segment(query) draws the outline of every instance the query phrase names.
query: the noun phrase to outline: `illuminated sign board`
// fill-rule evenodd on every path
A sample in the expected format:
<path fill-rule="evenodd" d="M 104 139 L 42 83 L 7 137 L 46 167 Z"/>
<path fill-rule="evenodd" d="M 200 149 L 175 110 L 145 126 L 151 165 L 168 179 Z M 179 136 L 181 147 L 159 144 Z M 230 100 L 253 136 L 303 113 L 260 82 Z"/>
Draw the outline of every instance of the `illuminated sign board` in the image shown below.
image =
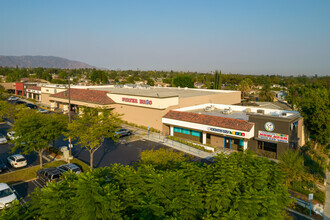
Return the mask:
<path fill-rule="evenodd" d="M 152 105 L 152 101 L 150 100 L 141 99 L 131 98 L 127 98 L 123 97 L 122 100 L 124 102 L 131 103 L 144 104 L 148 105 Z"/>
<path fill-rule="evenodd" d="M 224 134 L 233 135 L 244 137 L 245 137 L 245 133 L 241 132 L 227 130 L 223 129 L 213 128 L 212 127 L 210 128 L 209 126 L 208 130 L 210 131 Z"/>
<path fill-rule="evenodd" d="M 264 139 L 267 140 L 275 141 L 284 143 L 288 143 L 289 139 L 289 135 L 277 133 L 272 133 L 263 131 L 259 131 L 258 134 L 258 138 Z"/>

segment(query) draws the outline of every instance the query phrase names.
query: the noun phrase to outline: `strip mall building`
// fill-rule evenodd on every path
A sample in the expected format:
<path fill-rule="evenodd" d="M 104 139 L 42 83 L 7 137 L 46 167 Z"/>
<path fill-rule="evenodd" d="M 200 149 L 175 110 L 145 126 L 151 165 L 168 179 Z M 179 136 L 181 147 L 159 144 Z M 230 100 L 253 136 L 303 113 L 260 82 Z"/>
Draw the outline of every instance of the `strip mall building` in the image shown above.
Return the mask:
<path fill-rule="evenodd" d="M 73 86 L 70 91 L 71 111 L 79 112 L 82 107 L 103 108 L 111 109 L 122 115 L 122 119 L 129 122 L 154 128 L 161 131 L 165 135 L 173 136 L 192 141 L 205 145 L 210 145 L 216 148 L 227 148 L 237 150 L 249 148 L 258 154 L 273 158 L 277 158 L 288 149 L 303 146 L 305 142 L 303 119 L 298 112 L 257 107 L 240 107 L 241 95 L 240 91 L 175 88 L 139 87 L 130 86 L 126 88 L 111 86 Z M 24 92 L 32 98 L 36 97 L 42 104 L 48 105 L 52 109 L 62 109 L 66 114 L 69 110 L 69 93 L 66 85 L 42 85 L 38 87 L 32 87 Z"/>

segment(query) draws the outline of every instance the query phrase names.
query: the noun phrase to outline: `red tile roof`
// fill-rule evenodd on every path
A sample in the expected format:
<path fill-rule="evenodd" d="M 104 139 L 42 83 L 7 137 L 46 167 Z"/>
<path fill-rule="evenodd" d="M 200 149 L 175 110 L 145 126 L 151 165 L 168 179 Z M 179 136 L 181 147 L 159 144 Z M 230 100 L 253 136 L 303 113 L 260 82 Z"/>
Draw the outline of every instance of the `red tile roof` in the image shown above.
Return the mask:
<path fill-rule="evenodd" d="M 70 99 L 72 100 L 85 102 L 99 104 L 104 105 L 111 104 L 115 103 L 112 99 L 107 96 L 107 91 L 92 90 L 84 89 L 70 89 Z M 68 89 L 67 91 L 61 92 L 54 94 L 50 95 L 50 97 L 66 99 L 68 99 L 69 95 Z"/>
<path fill-rule="evenodd" d="M 41 91 L 41 87 L 39 86 L 32 86 L 30 87 L 29 87 L 26 89 L 37 90 Z"/>
<path fill-rule="evenodd" d="M 216 116 L 206 115 L 188 112 L 175 111 L 171 110 L 166 115 L 162 117 L 165 118 L 184 121 L 187 122 L 195 123 L 214 126 L 216 127 L 220 127 L 239 130 L 247 131 L 251 130 L 254 124 L 254 123 L 249 122 L 244 120 L 229 118 Z"/>

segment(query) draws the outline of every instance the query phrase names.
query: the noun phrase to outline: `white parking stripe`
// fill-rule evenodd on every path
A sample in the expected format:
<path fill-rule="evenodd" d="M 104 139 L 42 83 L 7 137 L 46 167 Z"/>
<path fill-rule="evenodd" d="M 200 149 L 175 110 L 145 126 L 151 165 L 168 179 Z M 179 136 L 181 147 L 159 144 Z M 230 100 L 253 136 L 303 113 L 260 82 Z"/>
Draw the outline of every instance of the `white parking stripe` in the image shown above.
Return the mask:
<path fill-rule="evenodd" d="M 40 187 L 36 182 L 35 180 L 30 181 L 37 187 L 40 188 Z"/>
<path fill-rule="evenodd" d="M 42 186 L 38 181 L 39 180 L 33 180 L 32 182 L 39 188 L 43 188 L 43 184 Z"/>

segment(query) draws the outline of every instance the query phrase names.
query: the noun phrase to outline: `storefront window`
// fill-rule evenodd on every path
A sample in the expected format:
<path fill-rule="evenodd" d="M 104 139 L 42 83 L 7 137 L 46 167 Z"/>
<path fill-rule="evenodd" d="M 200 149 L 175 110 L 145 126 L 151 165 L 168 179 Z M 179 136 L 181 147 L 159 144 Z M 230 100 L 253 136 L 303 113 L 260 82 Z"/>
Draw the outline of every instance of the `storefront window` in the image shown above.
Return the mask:
<path fill-rule="evenodd" d="M 195 131 L 192 130 L 191 135 L 193 136 L 200 137 L 201 136 L 201 132 Z"/>
<path fill-rule="evenodd" d="M 181 133 L 181 128 L 175 127 L 174 128 L 174 132 Z"/>
<path fill-rule="evenodd" d="M 277 151 L 277 144 L 268 142 L 264 142 L 264 150 L 274 152 L 276 153 Z"/>
<path fill-rule="evenodd" d="M 182 129 L 182 133 L 185 134 L 190 135 L 190 130 L 188 129 Z"/>

